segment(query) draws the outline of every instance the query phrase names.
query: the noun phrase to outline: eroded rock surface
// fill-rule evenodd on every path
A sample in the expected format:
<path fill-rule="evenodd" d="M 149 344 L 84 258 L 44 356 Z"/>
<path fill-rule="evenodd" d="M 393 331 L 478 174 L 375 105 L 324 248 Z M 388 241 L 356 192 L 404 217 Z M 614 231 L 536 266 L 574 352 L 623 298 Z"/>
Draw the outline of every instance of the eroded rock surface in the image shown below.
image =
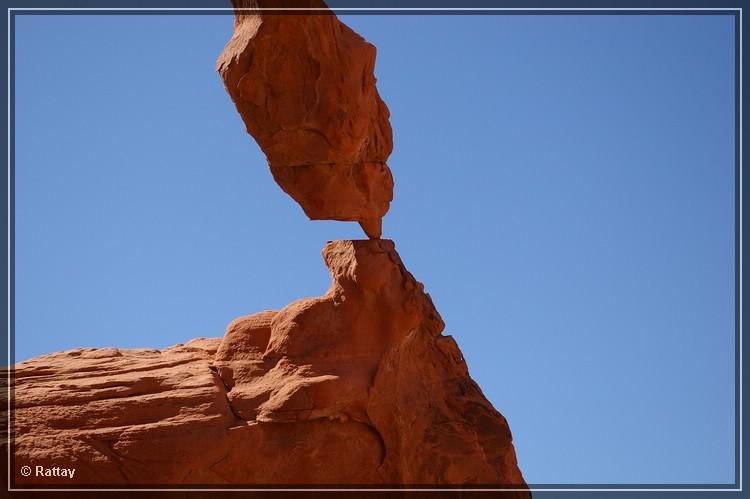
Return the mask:
<path fill-rule="evenodd" d="M 520 489 L 504 497 L 529 497 L 517 463 L 509 427 L 471 378 L 456 341 L 442 334 L 445 325 L 424 288 L 405 268 L 391 240 L 380 240 L 382 220 L 392 199 L 393 180 L 386 162 L 393 146 L 388 110 L 378 94 L 374 78 L 375 48 L 329 13 L 299 14 L 238 10 L 233 35 L 216 65 L 247 128 L 266 155 L 273 177 L 312 219 L 358 221 L 371 240 L 328 242 L 322 254 L 333 279 L 325 296 L 297 300 L 281 309 L 260 312 L 233 320 L 223 338 L 203 338 L 162 350 L 146 349 L 84 348 L 46 355 L 20 363 L 11 371 L 13 398 L 11 485 L 96 485 L 102 487 L 184 484 L 398 486 L 480 485 L 485 487 Z M 74 476 L 38 475 L 37 467 L 75 469 Z M 275 7 L 271 0 L 235 0 L 235 7 Z M 302 6 L 324 8 L 322 1 L 310 0 Z M 27 465 L 32 471 L 30 476 L 20 473 Z"/>
<path fill-rule="evenodd" d="M 196 340 L 164 350 L 79 349 L 43 356 L 18 364 L 15 371 L 16 469 L 24 465 L 54 465 L 63 459 L 78 470 L 73 482 L 83 484 L 229 483 L 256 484 L 475 484 L 524 487 L 507 423 L 485 398 L 470 377 L 459 348 L 451 337 L 442 335 L 443 323 L 423 287 L 405 268 L 390 240 L 330 241 L 322 253 L 333 278 L 329 291 L 322 297 L 301 299 L 277 311 L 261 312 L 232 321 L 223 338 Z M 18 483 L 72 483 L 69 479 L 15 476 Z"/>
<path fill-rule="evenodd" d="M 378 94 L 374 72 L 376 49 L 344 24 L 319 1 L 310 1 L 308 6 L 327 10 L 296 15 L 271 11 L 238 11 L 232 36 L 217 62 L 217 69 L 249 132 L 255 139 L 265 154 L 274 178 L 281 188 L 300 204 L 309 218 L 359 222 L 369 237 L 380 238 L 382 218 L 388 210 L 393 196 L 393 179 L 386 161 L 392 150 L 392 136 L 388 109 Z M 274 7 L 280 2 L 268 1 L 234 0 L 235 8 Z"/>

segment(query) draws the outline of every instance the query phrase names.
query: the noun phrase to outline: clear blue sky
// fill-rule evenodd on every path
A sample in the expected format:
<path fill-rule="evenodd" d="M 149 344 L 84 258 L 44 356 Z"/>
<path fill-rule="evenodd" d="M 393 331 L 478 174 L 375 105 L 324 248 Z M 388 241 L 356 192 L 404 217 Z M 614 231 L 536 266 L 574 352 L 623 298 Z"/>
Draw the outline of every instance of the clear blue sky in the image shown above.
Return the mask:
<path fill-rule="evenodd" d="M 384 237 L 393 238 L 406 265 L 426 286 L 466 358 L 473 377 L 511 425 L 522 471 L 531 483 L 732 483 L 734 470 L 734 23 L 730 16 L 359 16 L 344 16 L 345 21 L 378 47 L 376 71 L 380 91 L 391 111 L 395 147 L 389 163 L 395 176 L 395 199 L 384 221 Z M 326 292 L 330 280 L 319 253 L 326 240 L 364 237 L 355 223 L 308 222 L 299 207 L 277 187 L 214 70 L 214 62 L 231 32 L 231 16 L 22 16 L 16 18 L 16 360 L 79 346 L 164 347 L 200 336 L 220 336 L 232 318 Z"/>

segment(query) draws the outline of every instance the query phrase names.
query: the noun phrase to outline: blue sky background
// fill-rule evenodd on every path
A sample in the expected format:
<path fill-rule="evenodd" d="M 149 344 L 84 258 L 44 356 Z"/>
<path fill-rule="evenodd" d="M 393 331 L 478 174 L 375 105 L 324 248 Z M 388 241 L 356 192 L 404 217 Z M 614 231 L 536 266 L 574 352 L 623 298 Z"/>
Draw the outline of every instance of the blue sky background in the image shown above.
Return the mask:
<path fill-rule="evenodd" d="M 511 425 L 521 468 L 530 483 L 731 483 L 734 478 L 734 20 L 728 16 L 349 16 L 343 20 L 378 47 L 377 73 L 380 92 L 392 112 L 395 147 L 389 163 L 395 176 L 395 199 L 384 221 L 384 237 L 393 238 L 406 265 L 426 286 L 466 358 L 472 375 Z M 355 223 L 308 222 L 300 208 L 275 185 L 256 144 L 246 132 L 213 66 L 231 32 L 232 16 L 16 16 L 16 360 L 79 346 L 164 347 L 200 336 L 220 336 L 232 318 L 326 292 L 330 280 L 319 254 L 326 240 L 364 237 Z"/>

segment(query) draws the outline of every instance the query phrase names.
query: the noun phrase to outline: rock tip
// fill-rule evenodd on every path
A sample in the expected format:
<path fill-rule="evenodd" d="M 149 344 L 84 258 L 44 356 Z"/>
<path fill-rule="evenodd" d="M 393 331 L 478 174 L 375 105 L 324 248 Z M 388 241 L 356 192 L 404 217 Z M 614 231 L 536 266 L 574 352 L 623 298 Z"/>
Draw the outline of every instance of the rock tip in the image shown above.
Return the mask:
<path fill-rule="evenodd" d="M 367 236 L 371 239 L 380 239 L 382 232 L 382 218 L 369 218 L 358 220 L 359 224 Z"/>

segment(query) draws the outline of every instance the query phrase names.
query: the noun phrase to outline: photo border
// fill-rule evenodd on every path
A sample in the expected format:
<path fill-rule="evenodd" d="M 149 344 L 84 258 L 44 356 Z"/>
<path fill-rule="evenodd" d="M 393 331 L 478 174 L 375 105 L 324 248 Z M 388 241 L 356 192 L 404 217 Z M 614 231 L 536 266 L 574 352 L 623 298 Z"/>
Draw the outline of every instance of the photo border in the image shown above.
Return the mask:
<path fill-rule="evenodd" d="M 742 263 L 743 181 L 742 168 L 743 138 L 742 61 L 743 56 L 742 7 L 451 7 L 338 7 L 332 4 L 330 8 L 284 7 L 249 9 L 237 9 L 222 7 L 8 7 L 7 102 L 8 129 L 7 206 L 8 241 L 7 252 L 7 316 L 8 320 L 7 363 L 7 467 L 8 492 L 355 492 L 575 492 L 742 492 L 743 466 L 743 369 L 742 360 L 743 282 Z M 191 14 L 207 13 L 221 15 L 232 15 L 237 10 L 287 12 L 291 13 L 332 11 L 337 14 L 469 14 L 480 15 L 488 13 L 496 15 L 523 14 L 550 15 L 563 15 L 567 13 L 601 15 L 653 15 L 657 14 L 678 15 L 735 15 L 735 135 L 735 328 L 735 370 L 737 378 L 735 382 L 735 433 L 736 439 L 735 480 L 733 484 L 680 485 L 604 484 L 529 484 L 528 488 L 510 487 L 495 488 L 458 486 L 454 487 L 368 486 L 317 486 L 313 488 L 265 485 L 261 487 L 232 486 L 221 488 L 213 486 L 200 487 L 186 486 L 104 488 L 94 485 L 90 487 L 68 487 L 50 486 L 16 487 L 12 476 L 13 460 L 12 409 L 13 393 L 12 374 L 15 363 L 14 276 L 14 132 L 14 16 L 19 15 L 66 15 L 102 13 L 106 15 Z"/>

